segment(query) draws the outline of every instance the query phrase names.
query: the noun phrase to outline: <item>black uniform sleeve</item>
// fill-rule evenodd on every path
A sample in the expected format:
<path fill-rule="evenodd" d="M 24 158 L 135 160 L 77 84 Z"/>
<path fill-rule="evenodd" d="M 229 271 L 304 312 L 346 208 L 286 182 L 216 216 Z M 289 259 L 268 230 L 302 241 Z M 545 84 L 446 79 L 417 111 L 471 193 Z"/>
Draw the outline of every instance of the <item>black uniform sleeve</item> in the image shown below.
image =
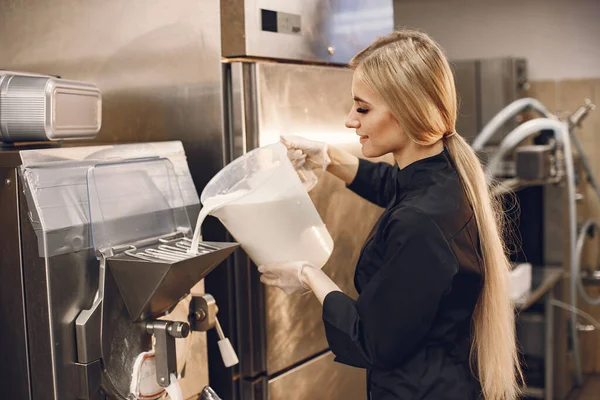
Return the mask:
<path fill-rule="evenodd" d="M 363 290 L 356 302 L 341 292 L 332 292 L 325 298 L 323 306 L 323 317 L 328 343 L 338 362 L 361 368 L 374 369 L 391 368 L 400 364 L 417 349 L 418 344 L 429 330 L 443 296 L 450 290 L 453 277 L 458 269 L 458 263 L 437 224 L 428 216 L 415 209 L 409 208 L 394 212 L 384 230 L 384 264 Z"/>
<path fill-rule="evenodd" d="M 365 199 L 381 207 L 386 207 L 393 199 L 395 192 L 395 179 L 397 168 L 387 163 L 381 162 L 376 163 L 363 159 L 359 159 L 359 165 L 357 174 L 352 183 L 346 187 Z"/>

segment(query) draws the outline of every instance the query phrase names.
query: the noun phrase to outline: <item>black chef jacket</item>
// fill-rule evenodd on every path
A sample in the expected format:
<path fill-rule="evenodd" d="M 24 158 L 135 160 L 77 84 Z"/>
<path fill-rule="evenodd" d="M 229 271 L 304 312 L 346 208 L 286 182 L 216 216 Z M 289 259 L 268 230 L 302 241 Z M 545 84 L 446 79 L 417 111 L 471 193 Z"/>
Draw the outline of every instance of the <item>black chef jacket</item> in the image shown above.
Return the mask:
<path fill-rule="evenodd" d="M 354 282 L 359 295 L 356 301 L 338 290 L 326 295 L 323 306 L 323 318 L 328 342 L 337 362 L 367 369 L 368 399 L 377 400 L 407 399 L 458 400 L 478 399 L 482 389 L 471 373 L 469 362 L 472 314 L 481 289 L 482 278 L 479 239 L 473 211 L 469 204 L 447 150 L 437 155 L 417 161 L 400 170 L 397 166 L 360 160 L 357 175 L 348 187 L 362 197 L 386 209 L 363 248 L 356 269 Z"/>

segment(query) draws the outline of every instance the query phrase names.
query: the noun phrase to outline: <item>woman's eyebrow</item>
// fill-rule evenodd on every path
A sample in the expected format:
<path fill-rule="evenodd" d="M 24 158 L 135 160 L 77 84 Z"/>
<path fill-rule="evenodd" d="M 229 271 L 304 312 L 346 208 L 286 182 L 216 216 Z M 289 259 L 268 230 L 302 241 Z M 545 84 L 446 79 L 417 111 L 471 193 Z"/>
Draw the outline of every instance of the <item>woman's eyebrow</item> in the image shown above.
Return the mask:
<path fill-rule="evenodd" d="M 353 100 L 357 102 L 365 103 L 366 104 L 371 104 L 361 98 L 357 96 L 353 96 Z"/>

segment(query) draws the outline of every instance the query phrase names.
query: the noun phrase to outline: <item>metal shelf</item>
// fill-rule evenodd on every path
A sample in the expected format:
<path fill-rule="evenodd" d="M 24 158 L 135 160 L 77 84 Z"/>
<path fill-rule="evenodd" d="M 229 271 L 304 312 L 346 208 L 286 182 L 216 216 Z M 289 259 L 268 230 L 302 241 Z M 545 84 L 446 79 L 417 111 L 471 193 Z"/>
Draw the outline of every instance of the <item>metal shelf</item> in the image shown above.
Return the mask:
<path fill-rule="evenodd" d="M 544 399 L 545 397 L 545 391 L 543 388 L 533 387 L 525 387 L 527 388 L 522 388 L 524 396 L 527 397 L 533 398 Z"/>

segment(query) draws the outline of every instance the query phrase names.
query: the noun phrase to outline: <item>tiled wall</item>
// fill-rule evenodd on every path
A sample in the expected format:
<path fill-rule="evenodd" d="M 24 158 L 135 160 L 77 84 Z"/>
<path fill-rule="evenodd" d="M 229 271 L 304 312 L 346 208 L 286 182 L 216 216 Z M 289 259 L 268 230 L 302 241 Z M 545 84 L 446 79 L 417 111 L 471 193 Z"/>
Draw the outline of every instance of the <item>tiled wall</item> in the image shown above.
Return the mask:
<path fill-rule="evenodd" d="M 540 81 L 532 83 L 528 96 L 536 98 L 546 105 L 554 113 L 572 113 L 588 99 L 598 106 L 596 110 L 591 112 L 575 133 L 579 140 L 596 177 L 600 181 L 600 78 L 592 79 L 553 81 Z M 584 372 L 589 373 L 593 372 L 600 373 L 600 330 L 582 333 L 580 342 Z M 586 219 L 591 218 L 600 223 L 600 201 L 590 184 L 580 184 L 579 188 L 584 197 L 578 204 L 577 209 L 580 223 Z M 584 262 L 589 264 L 596 265 L 600 262 L 600 236 L 586 242 Z M 598 320 L 600 320 L 600 306 L 588 306 L 580 299 L 579 306 Z M 591 296 L 600 296 L 600 286 L 587 288 Z M 580 319 L 581 323 L 588 324 L 584 319 Z"/>

